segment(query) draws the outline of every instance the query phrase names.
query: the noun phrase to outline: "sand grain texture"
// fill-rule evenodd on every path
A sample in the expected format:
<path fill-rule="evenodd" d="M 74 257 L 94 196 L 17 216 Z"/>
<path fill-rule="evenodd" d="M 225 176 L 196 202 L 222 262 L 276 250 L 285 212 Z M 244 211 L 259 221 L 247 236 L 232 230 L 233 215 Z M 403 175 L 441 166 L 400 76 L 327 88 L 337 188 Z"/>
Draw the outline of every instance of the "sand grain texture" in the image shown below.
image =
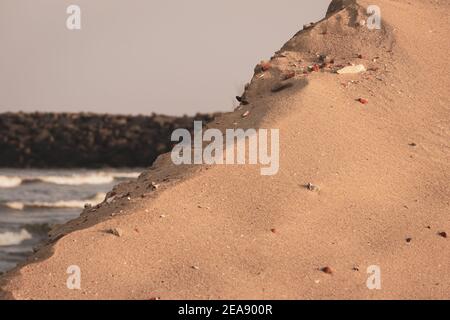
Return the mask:
<path fill-rule="evenodd" d="M 450 129 L 449 60 L 450 7 L 447 1 L 376 0 L 382 11 L 384 30 L 372 31 L 355 24 L 363 17 L 364 9 L 355 5 L 333 14 L 292 38 L 273 58 L 269 70 L 256 73 L 244 96 L 249 103 L 236 112 L 224 115 L 209 125 L 221 129 L 237 127 L 280 128 L 280 172 L 274 177 L 261 176 L 257 166 L 218 166 L 174 167 L 168 155 L 161 156 L 155 165 L 135 182 L 118 186 L 110 196 L 115 196 L 114 201 L 107 201 L 94 211 L 86 210 L 80 218 L 54 230 L 51 235 L 52 243 L 43 248 L 26 264 L 7 274 L 2 281 L 3 297 L 18 299 L 399 299 L 450 299 L 450 241 L 437 233 L 450 230 L 449 207 L 450 191 Z M 366 269 L 371 265 L 380 265 L 382 273 L 382 290 L 368 290 Z M 79 265 L 82 272 L 82 290 L 68 290 L 66 268 L 71 265 Z M 354 75 L 337 75 L 333 70 L 350 63 L 366 65 L 367 72 Z M 334 64 L 324 66 L 317 72 L 303 73 L 303 69 L 320 62 L 316 53 L 334 58 Z M 278 92 L 271 91 L 284 73 L 295 71 L 291 86 Z M 117 227 L 124 232 L 119 238 L 106 231 Z M 307 186 L 309 182 L 319 188 L 314 193 Z M 367 99 L 369 104 L 358 103 L 359 97 Z M 246 118 L 240 116 L 246 111 L 251 111 Z M 362 8 L 370 3 L 360 0 Z M 328 267 L 332 274 L 320 271 Z"/>

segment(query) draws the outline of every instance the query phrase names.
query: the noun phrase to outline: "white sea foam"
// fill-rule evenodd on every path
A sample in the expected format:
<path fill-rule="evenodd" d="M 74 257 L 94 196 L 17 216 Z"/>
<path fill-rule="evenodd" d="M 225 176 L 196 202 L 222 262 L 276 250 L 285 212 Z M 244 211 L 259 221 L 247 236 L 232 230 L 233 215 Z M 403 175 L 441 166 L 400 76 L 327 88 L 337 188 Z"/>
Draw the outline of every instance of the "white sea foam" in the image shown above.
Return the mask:
<path fill-rule="evenodd" d="M 0 188 L 13 188 L 18 186 L 22 183 L 22 179 L 20 177 L 8 176 L 0 176 Z"/>
<path fill-rule="evenodd" d="M 11 209 L 18 210 L 23 210 L 25 206 L 24 203 L 20 202 L 7 202 L 6 201 L 5 206 Z"/>
<path fill-rule="evenodd" d="M 121 178 L 134 179 L 139 177 L 140 173 L 141 172 L 116 172 L 111 174 L 116 178 Z"/>
<path fill-rule="evenodd" d="M 18 245 L 22 243 L 24 241 L 32 238 L 31 234 L 26 230 L 22 228 L 20 232 L 13 232 L 7 231 L 9 232 L 0 233 L 0 246 L 7 246 Z"/>
<path fill-rule="evenodd" d="M 115 176 L 104 174 L 99 173 L 97 174 L 82 175 L 62 176 L 41 176 L 36 178 L 38 181 L 55 184 L 60 185 L 96 185 L 107 184 L 113 182 Z"/>
<path fill-rule="evenodd" d="M 25 177 L 15 176 L 0 176 L 0 188 L 13 188 L 25 183 L 43 182 L 52 184 L 73 186 L 78 185 L 99 185 L 112 183 L 116 179 L 133 179 L 138 177 L 140 173 L 138 172 L 97 172 L 95 173 L 82 173 L 65 176 L 65 175 L 58 176 L 54 175 Z"/>
<path fill-rule="evenodd" d="M 101 202 L 105 199 L 106 193 L 98 193 L 94 198 L 87 200 L 69 200 L 50 202 L 41 202 L 37 201 L 33 202 L 6 202 L 5 205 L 9 208 L 16 210 L 22 210 L 25 208 L 78 208 L 82 209 L 87 204 L 95 205 Z"/>

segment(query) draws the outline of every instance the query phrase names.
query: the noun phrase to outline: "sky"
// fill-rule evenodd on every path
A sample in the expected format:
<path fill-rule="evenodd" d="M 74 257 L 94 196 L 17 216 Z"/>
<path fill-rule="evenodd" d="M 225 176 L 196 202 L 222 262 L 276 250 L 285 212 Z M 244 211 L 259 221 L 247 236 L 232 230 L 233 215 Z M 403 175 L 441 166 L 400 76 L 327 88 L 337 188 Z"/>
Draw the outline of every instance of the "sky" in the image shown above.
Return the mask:
<path fill-rule="evenodd" d="M 194 114 L 200 112 L 231 111 L 236 104 L 234 97 L 242 93 L 244 85 L 251 79 L 255 65 L 261 60 L 269 58 L 306 23 L 317 21 L 324 17 L 330 0 L 150 0 L 0 0 L 0 112 L 17 111 L 90 112 L 124 114 L 149 114 L 153 112 L 170 115 Z M 69 30 L 65 24 L 69 16 L 66 11 L 71 4 L 81 8 L 81 30 Z"/>

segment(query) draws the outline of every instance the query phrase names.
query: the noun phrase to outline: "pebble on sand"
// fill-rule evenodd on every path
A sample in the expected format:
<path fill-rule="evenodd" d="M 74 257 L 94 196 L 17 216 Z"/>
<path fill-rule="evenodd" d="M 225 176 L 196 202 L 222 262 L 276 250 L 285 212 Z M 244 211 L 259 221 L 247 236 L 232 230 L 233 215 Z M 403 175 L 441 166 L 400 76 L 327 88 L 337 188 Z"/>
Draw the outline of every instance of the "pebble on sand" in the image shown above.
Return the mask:
<path fill-rule="evenodd" d="M 270 62 L 266 61 L 262 61 L 261 63 L 261 67 L 263 71 L 268 71 L 271 67 L 271 66 Z"/>
<path fill-rule="evenodd" d="M 366 21 L 365 20 L 361 20 L 356 23 L 357 26 L 361 26 L 362 27 L 366 25 Z"/>
<path fill-rule="evenodd" d="M 306 187 L 309 191 L 316 192 L 320 190 L 321 189 L 317 186 L 311 183 L 308 183 L 306 186 Z"/>
<path fill-rule="evenodd" d="M 329 267 L 327 266 L 320 269 L 320 270 L 325 273 L 327 274 L 331 274 L 329 275 L 333 274 L 333 270 Z"/>
<path fill-rule="evenodd" d="M 159 188 L 159 184 L 155 183 L 156 182 L 151 182 L 151 185 L 150 186 L 152 190 L 155 190 Z"/>
<path fill-rule="evenodd" d="M 309 72 L 319 72 L 320 70 L 320 65 L 316 64 L 312 64 L 314 65 L 307 66 L 309 67 L 307 68 Z"/>
<path fill-rule="evenodd" d="M 311 23 L 305 24 L 303 26 L 303 30 L 306 30 L 311 28 L 314 27 L 315 24 L 312 22 Z"/>
<path fill-rule="evenodd" d="M 330 56 L 324 54 L 320 54 L 322 55 L 318 55 L 320 56 L 318 57 L 320 62 L 323 63 L 327 64 L 332 63 L 334 62 L 334 58 L 333 60 Z"/>
<path fill-rule="evenodd" d="M 364 105 L 369 103 L 368 99 L 363 98 L 359 98 L 356 100 L 362 104 L 364 104 Z"/>
<path fill-rule="evenodd" d="M 245 118 L 249 116 L 250 115 L 250 111 L 247 111 L 242 114 L 242 118 Z"/>
<path fill-rule="evenodd" d="M 124 234 L 122 229 L 118 228 L 113 228 L 109 230 L 109 233 L 118 237 L 122 237 L 123 235 Z"/>
<path fill-rule="evenodd" d="M 447 233 L 445 232 L 439 232 L 438 235 L 444 238 L 447 238 Z"/>
<path fill-rule="evenodd" d="M 365 72 L 366 70 L 365 66 L 360 64 L 361 65 L 349 66 L 348 66 L 338 70 L 337 71 L 338 74 L 355 74 Z"/>
<path fill-rule="evenodd" d="M 267 71 L 271 68 L 271 66 L 270 62 L 266 61 L 261 61 L 255 68 L 255 73 L 259 73 Z"/>
<path fill-rule="evenodd" d="M 240 96 L 236 96 L 236 100 L 242 104 L 243 105 L 248 105 L 249 103 L 244 97 Z"/>
<path fill-rule="evenodd" d="M 116 200 L 116 195 L 112 195 L 114 196 L 109 197 L 106 199 L 106 203 L 110 204 L 110 203 L 114 202 L 115 198 Z"/>

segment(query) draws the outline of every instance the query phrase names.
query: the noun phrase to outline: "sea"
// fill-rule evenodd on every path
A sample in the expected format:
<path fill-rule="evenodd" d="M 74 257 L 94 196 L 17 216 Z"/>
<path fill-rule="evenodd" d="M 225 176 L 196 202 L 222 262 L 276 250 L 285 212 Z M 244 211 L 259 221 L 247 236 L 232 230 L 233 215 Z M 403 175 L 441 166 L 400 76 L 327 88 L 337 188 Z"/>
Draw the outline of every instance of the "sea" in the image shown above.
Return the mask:
<path fill-rule="evenodd" d="M 142 169 L 106 170 L 90 170 L 84 169 L 74 170 L 0 169 L 0 274 L 13 268 L 20 262 L 24 260 L 33 253 L 33 248 L 46 239 L 48 231 L 55 225 L 64 223 L 79 216 L 86 204 L 96 205 L 104 200 L 106 193 L 112 189 L 118 183 L 134 179 L 138 177 Z"/>

